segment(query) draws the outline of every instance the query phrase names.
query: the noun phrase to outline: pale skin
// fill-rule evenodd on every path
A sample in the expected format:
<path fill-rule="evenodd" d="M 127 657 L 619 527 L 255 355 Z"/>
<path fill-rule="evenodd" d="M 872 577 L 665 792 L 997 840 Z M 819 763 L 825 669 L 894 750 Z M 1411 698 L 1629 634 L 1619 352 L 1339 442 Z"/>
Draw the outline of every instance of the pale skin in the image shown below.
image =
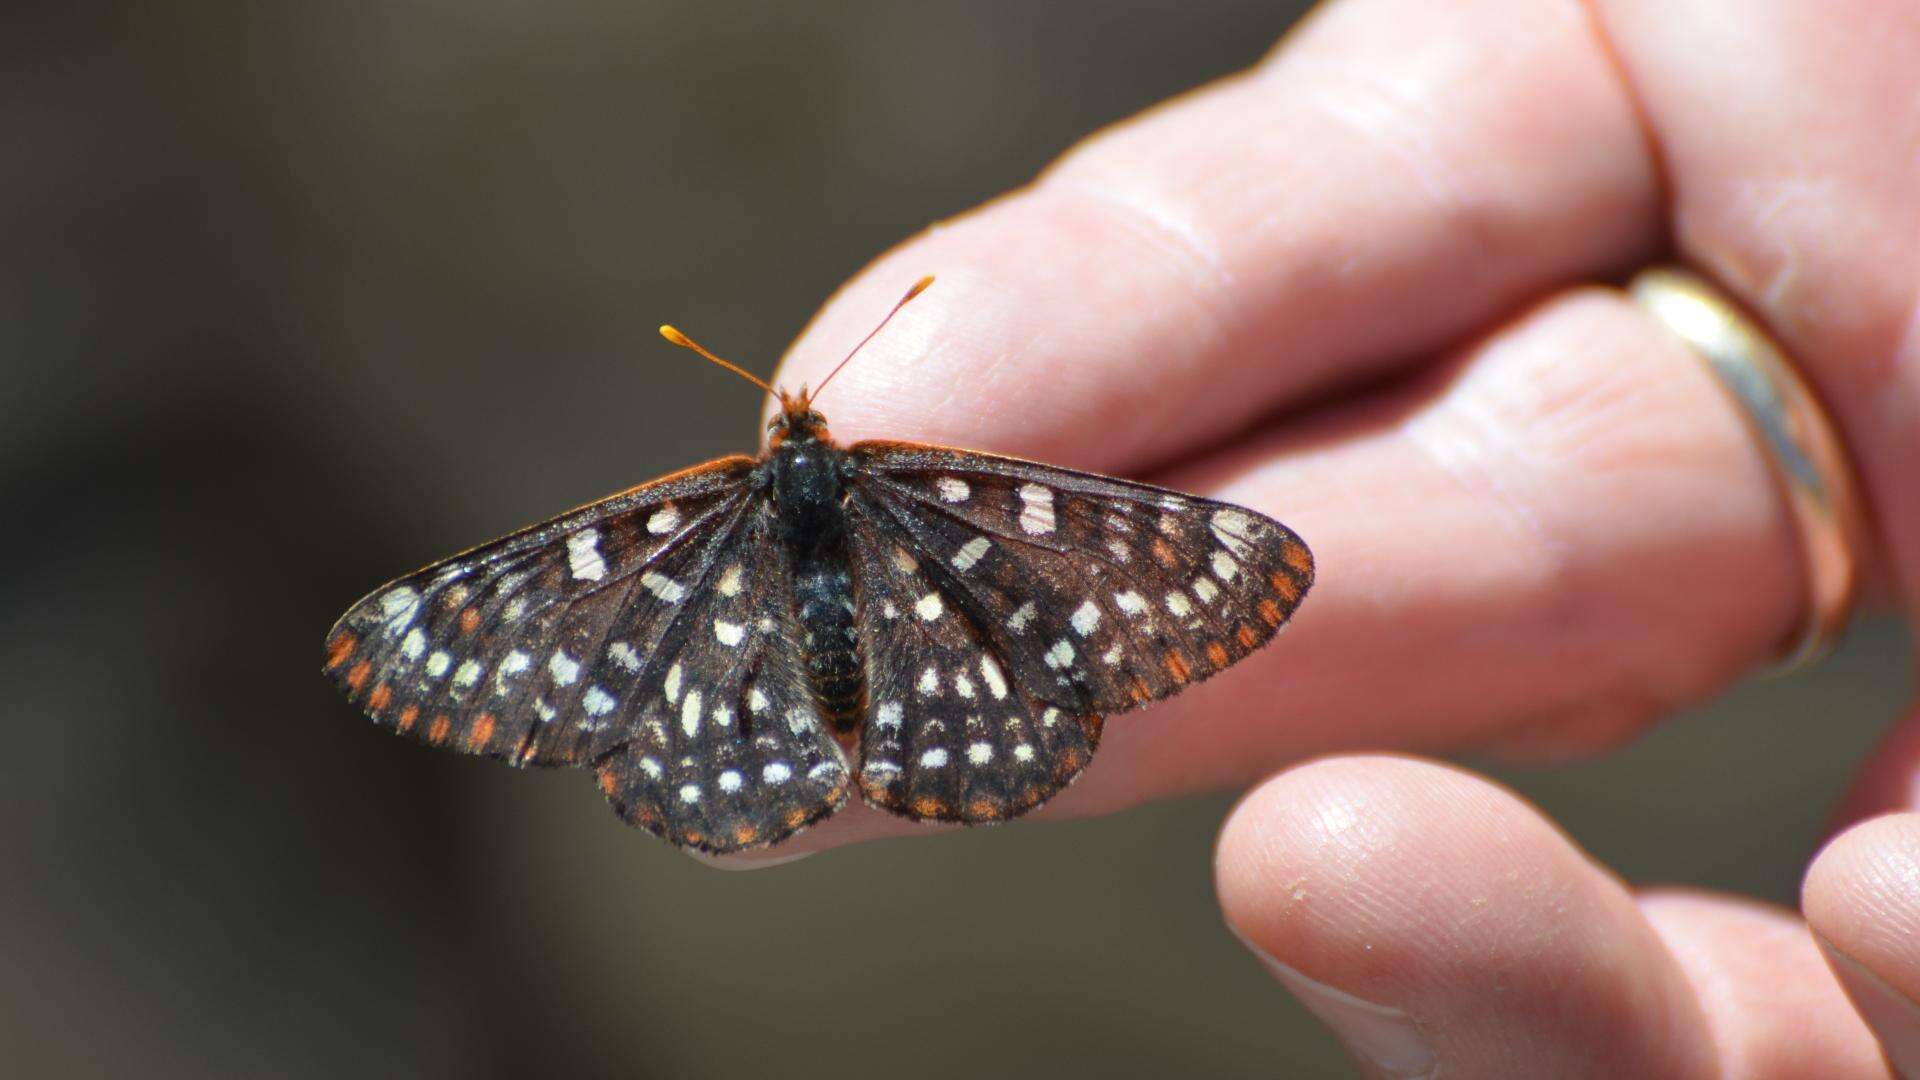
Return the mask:
<path fill-rule="evenodd" d="M 1842 830 L 1809 866 L 1799 913 L 1705 892 L 1635 891 L 1578 849 L 1534 808 L 1484 778 L 1410 754 L 1481 751 L 1537 762 L 1598 754 L 1762 666 L 1800 625 L 1807 591 L 1795 529 L 1760 449 L 1709 375 L 1657 322 L 1607 284 L 1656 261 L 1694 266 L 1758 314 L 1824 398 L 1858 468 L 1873 511 L 1873 602 L 1920 609 L 1920 8 L 1904 0 L 1471 0 L 1346 0 L 1321 9 L 1257 67 L 1089 138 L 1024 189 L 918 236 L 880 259 L 836 296 L 784 360 L 780 382 L 816 382 L 919 275 L 939 276 L 818 402 L 838 439 L 915 438 L 1152 480 L 1251 506 L 1289 523 L 1314 547 L 1319 581 L 1287 635 L 1228 674 L 1147 711 L 1116 718 L 1090 771 L 1041 816 L 1093 815 L 1196 789 L 1248 789 L 1222 830 L 1215 867 L 1225 919 L 1348 1044 L 1369 1076 L 1879 1076 L 1920 1063 L 1920 817 L 1910 811 L 1920 762 L 1920 712 L 1912 713 L 1860 772 Z M 928 829 L 852 806 L 772 856 Z M 1397 748 L 1410 756 L 1341 754 L 1356 747 Z"/>

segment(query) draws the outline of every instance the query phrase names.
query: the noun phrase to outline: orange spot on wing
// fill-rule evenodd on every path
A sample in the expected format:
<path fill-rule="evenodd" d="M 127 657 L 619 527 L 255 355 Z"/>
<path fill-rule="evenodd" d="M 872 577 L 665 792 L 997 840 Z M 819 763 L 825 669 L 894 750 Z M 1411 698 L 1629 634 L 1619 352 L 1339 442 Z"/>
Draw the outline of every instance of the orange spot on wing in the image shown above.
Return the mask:
<path fill-rule="evenodd" d="M 358 690 L 370 676 L 371 666 L 370 662 L 363 660 L 349 671 L 346 682 L 351 689 Z"/>
<path fill-rule="evenodd" d="M 496 718 L 491 714 L 483 713 L 476 717 L 472 728 L 468 736 L 468 744 L 477 749 L 484 747 L 491 741 L 496 729 Z"/>
<path fill-rule="evenodd" d="M 444 714 L 439 714 L 432 719 L 428 731 L 428 741 L 435 744 L 443 742 L 450 731 L 451 723 L 449 717 Z"/>
<path fill-rule="evenodd" d="M 1152 690 L 1145 681 L 1136 675 L 1131 680 L 1128 690 L 1131 698 L 1137 702 L 1143 702 L 1149 700 L 1152 696 Z"/>
<path fill-rule="evenodd" d="M 922 796 L 912 801 L 911 808 L 913 813 L 924 818 L 928 818 L 944 816 L 949 813 L 949 807 L 941 800 L 932 796 Z"/>
<path fill-rule="evenodd" d="M 347 658 L 351 656 L 358 644 L 357 638 L 350 633 L 345 633 L 328 644 L 326 657 L 326 669 L 333 669 L 345 662 Z"/>
<path fill-rule="evenodd" d="M 1206 644 L 1206 652 L 1209 659 L 1215 668 L 1225 668 L 1229 662 L 1229 655 L 1225 647 L 1221 642 L 1213 641 Z"/>
<path fill-rule="evenodd" d="M 1259 615 L 1271 626 L 1277 626 L 1285 620 L 1286 616 L 1282 609 L 1270 599 L 1263 598 L 1258 605 Z"/>
<path fill-rule="evenodd" d="M 379 711 L 385 709 L 392 699 L 392 692 L 390 686 L 385 683 L 380 683 L 372 692 L 368 701 L 368 708 L 372 711 Z"/>
<path fill-rule="evenodd" d="M 782 819 L 788 828 L 797 828 L 806 822 L 808 812 L 803 808 L 796 807 L 788 811 Z"/>
<path fill-rule="evenodd" d="M 1247 624 L 1243 623 L 1238 626 L 1236 634 L 1238 640 L 1245 648 L 1252 649 L 1258 644 L 1258 636 L 1254 628 Z"/>
<path fill-rule="evenodd" d="M 1183 683 L 1189 680 L 1191 676 L 1191 670 L 1184 656 L 1177 649 L 1169 649 L 1163 656 L 1164 665 L 1169 674 L 1176 683 Z"/>
<path fill-rule="evenodd" d="M 469 607 L 461 612 L 459 619 L 459 627 L 463 633 L 471 633 L 479 626 L 480 618 L 477 609 Z"/>
<path fill-rule="evenodd" d="M 610 768 L 603 768 L 597 772 L 598 785 L 603 794 L 611 799 L 618 788 L 618 778 Z"/>
<path fill-rule="evenodd" d="M 744 824 L 736 827 L 733 833 L 734 843 L 745 846 L 751 844 L 758 840 L 759 836 L 758 830 L 753 826 Z"/>
<path fill-rule="evenodd" d="M 1170 567 L 1175 566 L 1179 560 L 1178 554 L 1174 549 L 1164 538 L 1156 537 L 1153 541 L 1150 548 L 1153 557 L 1163 565 Z"/>
<path fill-rule="evenodd" d="M 402 711 L 397 722 L 397 731 L 404 732 L 409 730 L 417 718 L 420 709 L 415 705 L 408 705 Z"/>
<path fill-rule="evenodd" d="M 976 820 L 995 820 L 1002 816 L 999 809 L 994 803 L 982 798 L 973 800 L 968 804 L 967 811 L 969 818 Z"/>
<path fill-rule="evenodd" d="M 1296 543 L 1290 543 L 1283 546 L 1283 559 L 1291 567 L 1303 574 L 1309 573 L 1313 567 L 1313 560 L 1310 551 L 1303 545 Z"/>
<path fill-rule="evenodd" d="M 1290 604 L 1297 603 L 1300 593 L 1298 584 L 1288 575 L 1283 572 L 1275 571 L 1270 577 L 1270 582 L 1275 592 Z"/>

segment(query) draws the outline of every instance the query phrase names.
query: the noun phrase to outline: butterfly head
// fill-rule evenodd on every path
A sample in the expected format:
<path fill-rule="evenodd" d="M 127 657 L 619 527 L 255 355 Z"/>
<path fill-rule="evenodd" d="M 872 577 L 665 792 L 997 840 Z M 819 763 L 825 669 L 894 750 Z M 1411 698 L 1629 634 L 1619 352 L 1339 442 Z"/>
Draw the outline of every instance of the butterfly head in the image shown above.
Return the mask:
<path fill-rule="evenodd" d="M 777 393 L 782 409 L 768 424 L 770 446 L 777 446 L 789 441 L 830 442 L 826 420 L 823 414 L 812 407 L 813 394 L 804 386 L 795 394 L 781 388 Z"/>

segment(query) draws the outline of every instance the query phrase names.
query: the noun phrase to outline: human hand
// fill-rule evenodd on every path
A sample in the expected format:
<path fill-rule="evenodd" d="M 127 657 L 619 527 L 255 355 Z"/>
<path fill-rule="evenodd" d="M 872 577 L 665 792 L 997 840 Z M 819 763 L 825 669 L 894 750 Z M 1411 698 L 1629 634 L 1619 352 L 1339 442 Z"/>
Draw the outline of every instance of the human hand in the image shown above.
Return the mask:
<path fill-rule="evenodd" d="M 911 280 L 934 271 L 940 282 L 838 379 L 822 404 L 842 442 L 883 436 L 959 445 L 1153 480 L 1252 506 L 1293 526 L 1316 551 L 1319 583 L 1283 642 L 1183 696 L 1111 723 L 1095 766 L 1043 814 L 1090 815 L 1192 790 L 1256 785 L 1225 826 L 1216 869 L 1228 922 L 1378 1075 L 1879 1075 L 1882 1052 L 1920 1071 L 1920 819 L 1902 812 L 1847 831 L 1812 866 L 1801 919 L 1732 896 L 1629 892 L 1533 809 L 1481 778 L 1409 758 L 1345 756 L 1284 770 L 1286 763 L 1339 750 L 1490 751 L 1536 762 L 1601 752 L 1773 657 L 1805 618 L 1807 581 L 1798 537 L 1761 448 L 1698 359 L 1609 282 L 1657 260 L 1692 264 L 1758 314 L 1828 404 L 1873 502 L 1888 586 L 1911 612 L 1920 602 L 1920 239 L 1920 12 L 1901 4 L 1419 2 L 1351 0 L 1321 10 L 1262 65 L 1094 137 L 1021 191 L 925 233 L 885 256 L 838 295 L 786 357 L 784 383 L 816 382 Z M 1906 807 L 1920 745 L 1916 714 L 1861 778 L 1851 816 Z M 776 854 L 925 829 L 853 806 Z"/>

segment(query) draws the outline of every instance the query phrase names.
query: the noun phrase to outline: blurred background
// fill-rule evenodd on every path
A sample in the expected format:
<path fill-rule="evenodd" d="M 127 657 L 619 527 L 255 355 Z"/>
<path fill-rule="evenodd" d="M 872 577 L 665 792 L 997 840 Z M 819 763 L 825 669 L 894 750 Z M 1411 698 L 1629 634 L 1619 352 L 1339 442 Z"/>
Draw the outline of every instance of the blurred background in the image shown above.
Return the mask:
<path fill-rule="evenodd" d="M 1016 184 L 1090 129 L 1259 58 L 1302 6 L 1265 0 L 775 4 L 590 0 L 300 4 L 284 2 L 10 6 L 0 38 L 0 553 L 0 663 L 10 744 L 0 763 L 0 1057 L 15 1075 L 1152 1076 L 1348 1076 L 1338 1051 L 1221 928 L 1210 889 L 1210 844 L 1230 797 L 1197 798 L 1098 820 L 871 845 L 756 874 L 717 873 L 618 823 L 583 775 L 516 772 L 379 735 L 318 676 L 320 636 L 350 601 L 398 572 L 631 483 L 755 441 L 754 393 L 660 344 L 652 328 L 667 318 L 762 372 L 835 285 L 896 239 Z M 1789 904 L 1832 797 L 1904 695 L 1904 647 L 1892 623 L 1868 623 L 1832 663 L 1799 680 L 1750 684 L 1603 762 L 1550 772 L 1501 773 L 1631 878 L 1735 889 Z"/>

